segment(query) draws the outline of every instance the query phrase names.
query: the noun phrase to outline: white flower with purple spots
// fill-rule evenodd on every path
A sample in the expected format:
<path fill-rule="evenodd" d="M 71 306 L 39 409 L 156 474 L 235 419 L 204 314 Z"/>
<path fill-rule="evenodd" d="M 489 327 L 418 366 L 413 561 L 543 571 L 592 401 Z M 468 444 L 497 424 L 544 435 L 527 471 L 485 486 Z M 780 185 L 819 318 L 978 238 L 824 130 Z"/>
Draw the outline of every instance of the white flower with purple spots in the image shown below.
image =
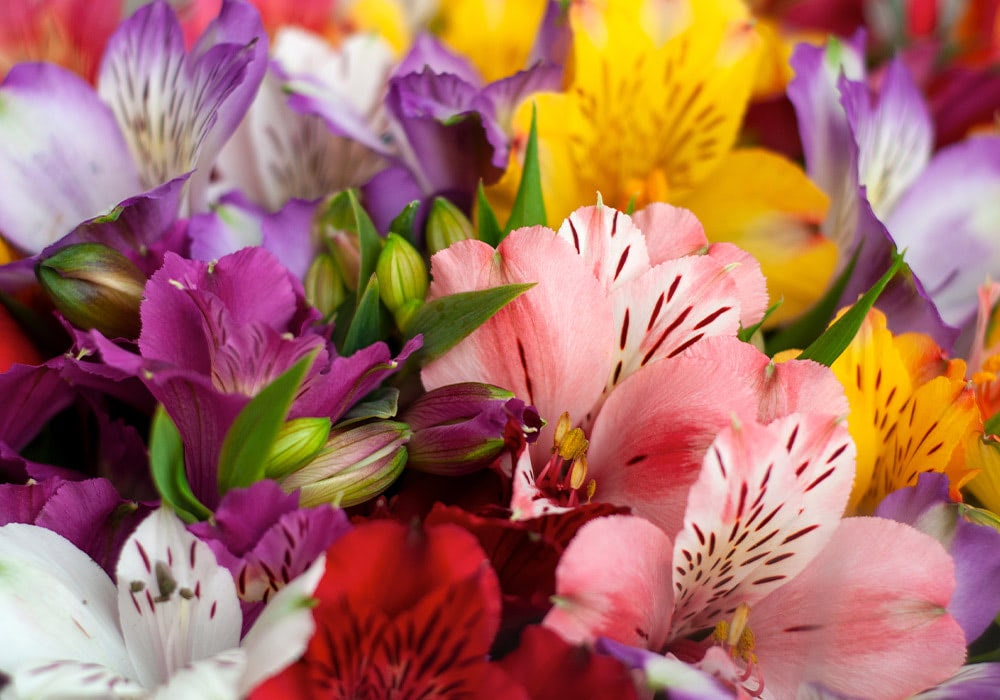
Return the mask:
<path fill-rule="evenodd" d="M 242 614 L 232 575 L 217 563 L 209 547 L 186 530 L 182 522 L 169 510 L 161 507 L 142 522 L 124 546 L 116 572 L 117 586 L 95 562 L 64 538 L 45 528 L 14 523 L 0 528 L 0 626 L 8 643 L 0 645 L 0 671 L 9 678 L 0 695 L 5 700 L 54 697 L 101 698 L 238 698 L 300 656 L 313 630 L 309 598 L 323 572 L 322 558 L 273 597 L 251 629 L 241 638 Z"/>

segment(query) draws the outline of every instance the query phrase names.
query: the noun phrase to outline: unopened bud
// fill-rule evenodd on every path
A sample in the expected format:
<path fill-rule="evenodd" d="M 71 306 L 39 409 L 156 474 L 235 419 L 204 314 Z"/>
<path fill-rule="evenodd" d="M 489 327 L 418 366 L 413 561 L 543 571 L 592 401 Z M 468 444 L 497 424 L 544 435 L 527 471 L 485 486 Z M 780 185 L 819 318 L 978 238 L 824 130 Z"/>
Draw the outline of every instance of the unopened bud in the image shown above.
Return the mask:
<path fill-rule="evenodd" d="M 307 301 L 321 313 L 324 319 L 329 319 L 344 300 L 347 294 L 346 286 L 339 269 L 331 255 L 322 252 L 314 259 L 307 272 L 304 282 L 305 293 Z"/>
<path fill-rule="evenodd" d="M 438 196 L 433 202 L 426 226 L 425 238 L 427 250 L 432 254 L 444 249 L 458 241 L 476 238 L 476 232 L 471 222 L 461 210 L 448 200 Z"/>
<path fill-rule="evenodd" d="M 376 272 L 380 285 L 380 295 L 385 306 L 394 313 L 411 301 L 423 301 L 426 295 L 428 286 L 428 275 L 426 266 L 419 251 L 404 238 L 396 234 L 390 233 L 377 261 Z"/>
<path fill-rule="evenodd" d="M 350 195 L 346 190 L 334 195 L 318 208 L 318 212 L 313 222 L 313 234 L 316 240 L 326 247 L 340 274 L 341 279 L 349 291 L 357 291 L 360 263 L 360 243 Z"/>
<path fill-rule="evenodd" d="M 384 420 L 347 428 L 334 428 L 322 449 L 303 467 L 283 478 L 280 483 L 286 491 L 300 490 L 300 507 L 306 507 L 327 503 L 347 507 L 361 503 L 375 497 L 389 487 L 400 474 L 407 460 L 406 444 L 411 434 L 407 424 Z"/>
<path fill-rule="evenodd" d="M 280 479 L 311 461 L 324 446 L 329 436 L 331 425 L 329 418 L 321 417 L 305 417 L 287 421 L 281 428 L 277 438 L 265 460 L 265 471 L 267 478 Z"/>
<path fill-rule="evenodd" d="M 414 432 L 409 444 L 409 467 L 431 473 L 453 475 L 470 473 L 490 465 L 506 447 L 512 431 L 528 442 L 536 440 L 542 422 L 536 410 L 513 396 L 511 392 L 490 385 L 475 383 L 462 383 L 438 388 L 424 395 L 412 404 L 403 416 Z"/>
<path fill-rule="evenodd" d="M 36 276 L 56 307 L 73 325 L 85 330 L 96 329 L 109 338 L 137 338 L 140 331 L 139 308 L 147 278 L 127 257 L 112 248 L 94 242 L 70 245 L 36 264 L 35 271 Z"/>

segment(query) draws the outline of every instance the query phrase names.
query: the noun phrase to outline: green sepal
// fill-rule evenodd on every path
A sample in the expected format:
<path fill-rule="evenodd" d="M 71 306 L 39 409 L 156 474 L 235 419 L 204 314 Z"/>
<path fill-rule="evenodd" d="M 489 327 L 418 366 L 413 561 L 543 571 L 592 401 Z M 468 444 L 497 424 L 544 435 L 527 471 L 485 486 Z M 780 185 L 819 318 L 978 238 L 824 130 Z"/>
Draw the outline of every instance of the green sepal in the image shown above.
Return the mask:
<path fill-rule="evenodd" d="M 788 349 L 805 347 L 822 335 L 830 319 L 837 310 L 837 305 L 852 275 L 861 252 L 861 246 L 858 246 L 847 265 L 821 299 L 806 313 L 786 327 L 776 332 L 767 343 L 767 354 L 772 356 L 776 353 Z"/>
<path fill-rule="evenodd" d="M 390 225 L 389 233 L 394 233 L 401 236 L 413 245 L 415 242 L 415 233 L 414 229 L 416 217 L 420 204 L 420 200 L 415 200 L 407 204 L 404 208 L 393 220 Z"/>
<path fill-rule="evenodd" d="M 412 317 L 407 329 L 407 336 L 411 338 L 418 334 L 423 334 L 423 346 L 419 352 L 420 364 L 425 363 L 442 355 L 488 320 L 507 304 L 532 287 L 535 283 L 506 285 L 482 290 L 458 293 L 438 298 L 428 302 Z"/>
<path fill-rule="evenodd" d="M 382 339 L 382 310 L 380 299 L 378 277 L 373 273 L 369 279 L 364 291 L 360 297 L 354 314 L 340 350 L 342 355 L 347 356 Z"/>
<path fill-rule="evenodd" d="M 799 355 L 799 359 L 809 359 L 829 367 L 850 344 L 861 326 L 867 314 L 874 305 L 881 293 L 892 279 L 904 266 L 902 254 L 895 252 L 892 264 L 885 274 L 849 309 L 818 338 Z"/>
<path fill-rule="evenodd" d="M 394 387 L 379 387 L 366 396 L 363 400 L 355 404 L 343 417 L 338 423 L 338 429 L 374 418 L 381 419 L 390 419 L 396 416 L 398 409 L 399 389 Z"/>
<path fill-rule="evenodd" d="M 478 238 L 494 248 L 499 245 L 503 237 L 503 233 L 500 227 L 494 211 L 486 196 L 482 180 L 480 180 L 477 189 L 476 214 Z"/>
<path fill-rule="evenodd" d="M 271 452 L 302 382 L 316 355 L 314 352 L 299 360 L 262 390 L 240 411 L 223 440 L 218 467 L 218 483 L 221 495 L 233 488 L 247 487 L 265 477 L 267 457 Z"/>
<path fill-rule="evenodd" d="M 525 156 L 521 179 L 515 198 L 511 213 L 503 232 L 503 237 L 518 228 L 536 225 L 545 225 L 547 220 L 542 191 L 537 138 L 537 119 L 536 108 L 533 104 L 530 130 L 525 152 Z"/>
<path fill-rule="evenodd" d="M 191 523 L 209 518 L 213 513 L 198 500 L 191 490 L 185 471 L 182 439 L 176 426 L 162 405 L 158 405 L 153 416 L 149 440 L 149 456 L 151 472 L 154 484 L 163 501 L 169 505 L 185 522 Z"/>

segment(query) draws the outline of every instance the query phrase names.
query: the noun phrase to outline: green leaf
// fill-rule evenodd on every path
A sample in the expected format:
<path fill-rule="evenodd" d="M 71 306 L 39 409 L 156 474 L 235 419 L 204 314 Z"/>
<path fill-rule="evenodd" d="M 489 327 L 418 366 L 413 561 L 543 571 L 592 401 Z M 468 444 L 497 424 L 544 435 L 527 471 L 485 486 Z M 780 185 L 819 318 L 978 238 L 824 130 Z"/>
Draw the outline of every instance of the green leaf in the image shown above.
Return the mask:
<path fill-rule="evenodd" d="M 503 238 L 503 233 L 501 230 L 495 214 L 491 205 L 486 197 L 482 180 L 480 180 L 477 190 L 476 215 L 478 230 L 478 238 L 493 247 L 497 247 Z"/>
<path fill-rule="evenodd" d="M 323 224 L 335 229 L 357 232 L 360 251 L 360 267 L 356 287 L 361 289 L 374 272 L 382 246 L 382 240 L 369 217 L 360 204 L 356 190 L 345 190 L 332 197 L 322 215 Z"/>
<path fill-rule="evenodd" d="M 407 204 L 404 208 L 393 220 L 390 225 L 389 232 L 394 233 L 403 237 L 411 244 L 415 242 L 414 227 L 417 212 L 420 204 L 419 200 L 415 200 Z"/>
<path fill-rule="evenodd" d="M 749 342 L 754 335 L 763 325 L 766 321 L 783 303 L 783 299 L 779 299 L 767 308 L 761 320 L 757 323 L 747 328 L 741 328 L 738 333 L 738 338 L 744 342 Z"/>
<path fill-rule="evenodd" d="M 849 345 L 860 328 L 868 312 L 874 305 L 881 293 L 892 279 L 904 266 L 902 254 L 894 252 L 892 264 L 885 274 L 850 308 L 818 338 L 801 353 L 798 359 L 810 359 L 829 367 Z"/>
<path fill-rule="evenodd" d="M 372 274 L 362 295 L 360 295 L 357 307 L 340 350 L 341 354 L 348 356 L 353 354 L 360 349 L 368 346 L 382 338 L 381 305 L 377 275 Z"/>
<path fill-rule="evenodd" d="M 440 356 L 492 317 L 497 311 L 532 287 L 535 283 L 526 283 L 501 286 L 483 290 L 459 293 L 438 298 L 425 304 L 412 318 L 407 329 L 408 338 L 423 333 L 423 346 L 420 352 L 420 362 L 424 363 Z"/>
<path fill-rule="evenodd" d="M 366 396 L 363 400 L 355 404 L 343 417 L 336 426 L 340 428 L 374 418 L 383 419 L 389 419 L 396 416 L 398 409 L 399 388 L 391 387 L 379 387 Z"/>
<path fill-rule="evenodd" d="M 311 353 L 297 362 L 256 395 L 237 416 L 225 437 L 221 449 L 218 472 L 219 491 L 222 495 L 232 488 L 246 487 L 264 478 L 266 462 L 304 377 L 315 358 L 315 353 Z"/>
<path fill-rule="evenodd" d="M 183 444 L 176 426 L 162 405 L 158 405 L 154 414 L 150 430 L 149 447 L 149 456 L 152 475 L 155 486 L 163 501 L 170 505 L 181 518 L 190 523 L 209 518 L 213 513 L 197 499 L 191 490 L 184 467 Z"/>
<path fill-rule="evenodd" d="M 521 179 L 510 216 L 504 229 L 504 237 L 513 230 L 521 227 L 546 224 L 547 220 L 542 191 L 537 138 L 536 108 L 533 104 L 530 132 L 526 147 L 524 164 Z"/>
<path fill-rule="evenodd" d="M 822 335 L 830 319 L 837 310 L 837 305 L 853 273 L 861 251 L 860 245 L 845 268 L 837 278 L 823 297 L 812 309 L 785 328 L 775 333 L 767 343 L 768 356 L 792 348 L 803 348 Z"/>
<path fill-rule="evenodd" d="M 984 435 L 1000 435 L 1000 411 L 986 420 L 983 425 Z"/>

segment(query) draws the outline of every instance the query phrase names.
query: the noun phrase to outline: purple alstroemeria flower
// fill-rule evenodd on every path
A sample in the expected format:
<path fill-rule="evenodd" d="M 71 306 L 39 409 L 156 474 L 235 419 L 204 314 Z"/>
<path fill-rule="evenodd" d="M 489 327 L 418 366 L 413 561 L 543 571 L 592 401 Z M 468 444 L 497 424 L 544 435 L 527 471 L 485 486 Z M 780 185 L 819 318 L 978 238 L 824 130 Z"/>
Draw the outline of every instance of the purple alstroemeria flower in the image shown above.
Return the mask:
<path fill-rule="evenodd" d="M 956 586 L 947 610 L 964 630 L 968 644 L 974 642 L 990 624 L 1000 610 L 1000 532 L 988 526 L 972 522 L 961 514 L 961 506 L 950 500 L 948 479 L 944 474 L 925 473 L 920 475 L 916 486 L 898 490 L 886 496 L 877 508 L 875 515 L 909 524 L 917 529 L 938 539 L 951 555 L 955 564 Z"/>
<path fill-rule="evenodd" d="M 12 69 L 0 89 L 4 107 L 0 122 L 0 181 L 4 204 L 0 209 L 0 230 L 17 249 L 31 255 L 54 243 L 82 222 L 112 210 L 121 202 L 193 171 L 184 200 L 185 208 L 196 211 L 205 207 L 205 189 L 214 159 L 243 116 L 266 70 L 266 37 L 255 8 L 239 0 L 225 0 L 219 15 L 189 53 L 185 48 L 183 32 L 172 8 L 163 0 L 155 0 L 123 22 L 108 43 L 98 78 L 97 91 L 66 69 L 47 64 L 21 64 Z"/>
<path fill-rule="evenodd" d="M 468 212 L 478 181 L 495 182 L 507 167 L 510 136 L 508 132 L 510 117 L 518 103 L 534 91 L 559 89 L 562 68 L 541 62 L 510 77 L 485 85 L 472 65 L 428 35 L 420 35 L 387 81 L 385 103 L 389 119 L 388 127 L 376 134 L 334 95 L 309 84 L 291 84 L 287 86 L 294 94 L 287 104 L 295 110 L 322 117 L 332 133 L 353 138 L 386 156 L 391 165 L 377 173 L 363 188 L 367 207 L 378 230 L 386 231 L 392 219 L 411 201 L 429 202 L 436 196 L 446 196 Z"/>
<path fill-rule="evenodd" d="M 664 691 L 670 700 L 731 700 L 737 697 L 736 690 L 725 686 L 720 680 L 705 672 L 680 660 L 672 655 L 664 655 L 617 642 L 609 638 L 601 637 L 595 642 L 595 651 L 616 658 L 628 667 L 642 672 L 647 686 L 653 690 Z"/>
<path fill-rule="evenodd" d="M 192 524 L 187 528 L 209 546 L 220 566 L 227 568 L 233 576 L 244 611 L 244 633 L 248 630 L 263 607 L 274 594 L 305 571 L 332 543 L 351 528 L 345 513 L 328 505 L 300 509 L 298 493 L 287 494 L 273 481 L 263 480 L 245 489 L 233 489 L 224 495 L 211 521 Z"/>
<path fill-rule="evenodd" d="M 1000 138 L 976 138 L 932 154 L 934 139 L 931 115 L 903 60 L 892 61 L 880 77 L 878 97 L 873 97 L 862 61 L 863 34 L 846 43 L 830 40 L 826 47 L 797 46 L 791 62 L 797 74 L 788 91 L 798 117 L 809 175 L 831 196 L 831 209 L 823 229 L 843 250 L 842 265 L 863 245 L 862 257 L 886 258 L 887 240 L 903 252 L 914 278 L 892 303 L 901 311 L 888 319 L 895 331 L 929 332 L 943 346 L 950 347 L 959 329 L 974 319 L 977 301 L 975 291 L 987 275 L 1000 274 L 1000 256 L 989 245 L 989 222 L 1000 216 Z M 886 269 L 864 264 L 856 273 L 841 302 L 852 303 L 858 290 L 869 287 Z"/>
<path fill-rule="evenodd" d="M 378 342 L 348 357 L 338 357 L 330 341 L 313 326 L 317 316 L 304 302 L 301 284 L 272 254 L 260 248 L 247 248 L 209 263 L 187 260 L 168 253 L 162 268 L 150 279 L 140 311 L 142 325 L 137 355 L 116 345 L 94 331 L 88 336 L 105 363 L 123 374 L 140 378 L 177 425 L 185 445 L 185 469 L 194 494 L 210 509 L 218 504 L 217 468 L 222 441 L 234 419 L 253 396 L 302 358 L 315 353 L 315 360 L 287 417 L 327 417 L 336 422 L 360 399 L 380 384 L 418 345 L 411 341 L 394 361 L 386 344 Z"/>
<path fill-rule="evenodd" d="M 394 63 L 391 47 L 381 37 L 370 33 L 350 35 L 335 49 L 323 38 L 296 27 L 285 27 L 278 31 L 272 44 L 270 68 L 244 120 L 221 152 L 216 165 L 217 179 L 212 189 L 222 194 L 237 189 L 253 202 L 273 213 L 291 199 L 317 200 L 337 190 L 364 185 L 385 163 L 386 145 L 379 139 L 387 124 L 384 106 L 385 85 Z M 332 108 L 326 119 L 313 113 L 309 106 L 313 93 L 326 97 Z"/>

